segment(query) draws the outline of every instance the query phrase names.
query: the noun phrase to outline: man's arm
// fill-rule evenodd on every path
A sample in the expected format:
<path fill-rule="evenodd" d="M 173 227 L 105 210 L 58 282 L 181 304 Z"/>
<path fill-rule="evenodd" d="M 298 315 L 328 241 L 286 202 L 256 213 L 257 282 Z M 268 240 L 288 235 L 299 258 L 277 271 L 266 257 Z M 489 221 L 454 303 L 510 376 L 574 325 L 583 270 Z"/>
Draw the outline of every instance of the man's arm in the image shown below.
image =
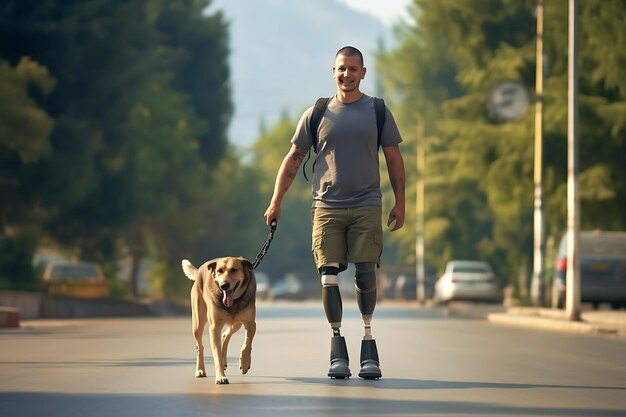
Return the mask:
<path fill-rule="evenodd" d="M 385 156 L 389 178 L 391 183 L 395 198 L 395 204 L 390 213 L 387 223 L 388 227 L 395 219 L 395 224 L 391 232 L 395 231 L 399 229 L 403 226 L 405 218 L 405 172 L 403 159 L 400 150 L 398 146 L 393 146 L 389 147 L 383 147 L 383 152 Z"/>
<path fill-rule="evenodd" d="M 278 222 L 280 215 L 280 206 L 285 195 L 296 176 L 299 168 L 308 151 L 293 145 L 283 160 L 276 177 L 273 195 L 269 206 L 264 215 L 267 224 L 269 227 L 274 219 Z"/>

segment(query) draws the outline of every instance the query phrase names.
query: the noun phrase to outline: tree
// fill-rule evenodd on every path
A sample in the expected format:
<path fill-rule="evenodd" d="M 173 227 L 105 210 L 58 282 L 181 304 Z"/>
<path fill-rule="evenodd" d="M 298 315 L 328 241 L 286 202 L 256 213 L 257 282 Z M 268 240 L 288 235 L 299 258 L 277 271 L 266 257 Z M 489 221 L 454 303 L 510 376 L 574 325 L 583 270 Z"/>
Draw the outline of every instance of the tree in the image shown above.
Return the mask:
<path fill-rule="evenodd" d="M 173 85 L 177 90 L 186 94 L 196 114 L 206 123 L 206 127 L 199 135 L 200 154 L 207 163 L 214 164 L 218 162 L 226 149 L 227 142 L 226 131 L 233 112 L 230 83 L 230 69 L 228 65 L 229 45 L 227 26 L 223 14 L 218 11 L 210 15 L 204 13 L 210 2 L 194 0 L 153 0 L 149 3 L 156 27 L 162 38 L 162 43 L 168 47 L 175 56 Z"/>
<path fill-rule="evenodd" d="M 504 124 L 490 118 L 487 108 L 487 91 L 500 80 L 518 80 L 531 92 L 534 85 L 535 24 L 533 12 L 534 2 L 521 0 L 465 2 L 461 1 L 434 2 L 415 0 L 410 9 L 414 22 L 398 29 L 399 47 L 382 55 L 377 64 L 403 132 L 414 132 L 418 115 L 426 121 L 426 141 L 417 145 L 426 147 L 427 163 L 426 176 L 426 257 L 429 264 L 440 268 L 452 257 L 480 257 L 491 261 L 503 278 L 508 281 L 524 271 L 530 259 L 532 231 L 532 122 L 528 114 L 517 121 Z M 622 230 L 626 227 L 623 209 L 625 163 L 624 140 L 624 79 L 622 70 L 626 52 L 619 42 L 610 41 L 624 36 L 623 19 L 626 12 L 626 3 L 619 1 L 607 3 L 593 0 L 580 3 L 581 36 L 579 77 L 580 83 L 581 183 L 582 223 L 584 228 L 598 227 Z M 544 46 L 549 64 L 545 85 L 544 110 L 544 188 L 548 234 L 555 235 L 563 230 L 565 215 L 567 60 L 567 9 L 564 3 L 546 2 Z M 414 263 L 409 244 L 414 229 L 409 218 L 408 227 L 395 237 L 401 262 Z M 406 135 L 408 149 L 416 146 L 415 134 Z M 406 184 L 411 184 L 415 177 L 410 171 Z M 415 166 L 408 157 L 407 166 Z"/>
<path fill-rule="evenodd" d="M 35 101 L 55 120 L 49 142 L 49 158 L 38 161 L 28 184 L 23 184 L 23 189 L 34 190 L 41 214 L 39 221 L 49 237 L 83 258 L 103 262 L 111 276 L 115 275 L 115 261 L 121 252 L 132 255 L 136 271 L 137 260 L 149 252 L 162 255 L 155 247 L 168 246 L 168 231 L 178 226 L 184 247 L 192 246 L 199 233 L 183 233 L 189 230 L 212 229 L 212 225 L 196 207 L 206 202 L 211 173 L 225 153 L 225 131 L 232 109 L 229 95 L 226 40 L 227 30 L 221 14 L 203 15 L 208 1 L 181 0 L 174 2 L 151 0 L 111 2 L 103 0 L 52 0 L 16 2 L 0 1 L 0 38 L 13 40 L 0 43 L 0 56 L 13 63 L 28 55 L 46 67 L 57 81 L 56 87 L 48 96 L 38 95 Z M 181 257 L 182 249 L 174 248 L 168 256 Z M 173 16 L 176 24 L 167 26 L 164 22 Z"/>
<path fill-rule="evenodd" d="M 11 282 L 17 283 L 16 287 L 22 289 L 33 289 L 36 285 L 31 257 L 40 231 L 41 214 L 36 195 L 36 187 L 26 187 L 33 183 L 33 165 L 50 154 L 49 135 L 54 125 L 54 121 L 37 103 L 28 92 L 31 87 L 36 87 L 39 94 L 43 95 L 50 94 L 56 82 L 49 74 L 48 69 L 27 57 L 23 57 L 14 68 L 5 60 L 0 60 L 0 162 L 0 234 L 0 288 L 8 288 Z"/>

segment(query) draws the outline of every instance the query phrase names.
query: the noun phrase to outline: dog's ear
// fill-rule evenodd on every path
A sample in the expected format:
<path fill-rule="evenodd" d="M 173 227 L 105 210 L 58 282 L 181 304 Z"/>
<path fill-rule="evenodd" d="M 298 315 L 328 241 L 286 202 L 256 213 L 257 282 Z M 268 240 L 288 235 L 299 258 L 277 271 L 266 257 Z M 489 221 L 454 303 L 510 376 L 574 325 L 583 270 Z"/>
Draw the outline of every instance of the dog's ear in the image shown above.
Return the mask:
<path fill-rule="evenodd" d="M 196 279 L 197 268 L 194 267 L 188 260 L 184 259 L 181 264 L 182 264 L 182 269 L 184 273 L 190 280 L 195 281 Z"/>
<path fill-rule="evenodd" d="M 222 258 L 217 258 L 212 260 L 211 260 L 206 263 L 206 266 L 210 274 L 213 275 L 215 271 L 217 262 Z"/>
<path fill-rule="evenodd" d="M 222 258 L 218 258 L 208 261 L 199 268 L 200 272 L 200 284 L 202 287 L 205 283 L 209 283 L 209 286 L 214 281 L 215 277 L 216 263 Z"/>
<path fill-rule="evenodd" d="M 241 256 L 237 258 L 241 262 L 243 267 L 246 274 L 250 274 L 253 270 L 254 268 L 252 262 L 248 260 L 248 259 Z"/>

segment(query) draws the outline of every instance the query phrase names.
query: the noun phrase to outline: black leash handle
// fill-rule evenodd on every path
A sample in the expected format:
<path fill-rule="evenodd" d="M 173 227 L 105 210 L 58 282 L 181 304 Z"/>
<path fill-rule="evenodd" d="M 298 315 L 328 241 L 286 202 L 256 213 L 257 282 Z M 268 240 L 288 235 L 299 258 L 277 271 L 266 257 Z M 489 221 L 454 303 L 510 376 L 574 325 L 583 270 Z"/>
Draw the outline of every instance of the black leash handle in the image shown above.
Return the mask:
<path fill-rule="evenodd" d="M 267 238 L 261 250 L 257 256 L 252 264 L 253 269 L 256 269 L 259 264 L 268 251 L 276 229 L 277 225 L 276 220 L 272 220 L 269 233 Z"/>

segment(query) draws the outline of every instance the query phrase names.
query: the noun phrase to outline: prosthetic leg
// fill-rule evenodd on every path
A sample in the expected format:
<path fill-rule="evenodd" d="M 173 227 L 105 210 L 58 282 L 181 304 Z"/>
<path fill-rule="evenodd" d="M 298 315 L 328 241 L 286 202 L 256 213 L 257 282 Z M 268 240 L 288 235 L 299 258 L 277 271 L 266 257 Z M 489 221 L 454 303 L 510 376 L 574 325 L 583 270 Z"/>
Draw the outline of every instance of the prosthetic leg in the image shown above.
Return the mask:
<path fill-rule="evenodd" d="M 339 268 L 334 266 L 324 266 L 320 268 L 322 288 L 322 296 L 325 313 L 333 331 L 333 335 L 331 339 L 330 366 L 328 376 L 332 378 L 348 378 L 352 375 L 349 369 L 349 359 L 345 339 L 341 336 L 340 331 L 342 316 L 342 301 L 338 285 L 338 276 Z"/>
<path fill-rule="evenodd" d="M 376 379 L 382 377 L 382 373 L 379 366 L 379 359 L 375 340 L 372 338 L 371 329 L 371 322 L 376 303 L 376 282 L 375 263 L 356 263 L 355 283 L 357 295 L 357 302 L 364 322 L 365 334 L 362 341 L 361 348 L 360 364 L 361 368 L 358 376 L 365 379 Z"/>

